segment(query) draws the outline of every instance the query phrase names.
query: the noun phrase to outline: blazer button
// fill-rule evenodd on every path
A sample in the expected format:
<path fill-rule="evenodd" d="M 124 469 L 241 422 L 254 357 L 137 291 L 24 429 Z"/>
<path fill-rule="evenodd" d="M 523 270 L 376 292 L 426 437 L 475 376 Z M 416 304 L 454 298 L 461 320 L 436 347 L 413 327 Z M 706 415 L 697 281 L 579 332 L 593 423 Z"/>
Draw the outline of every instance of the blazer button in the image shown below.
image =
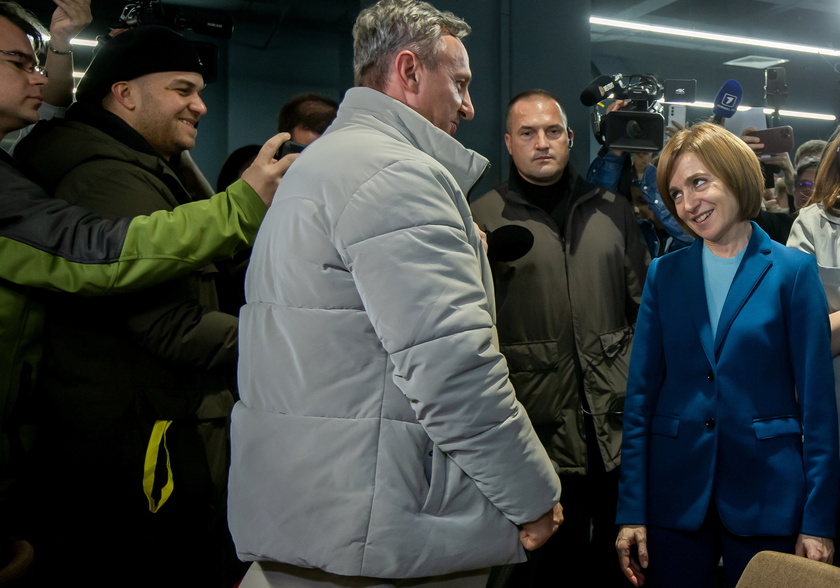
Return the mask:
<path fill-rule="evenodd" d="M 715 420 L 714 418 L 710 418 L 706 420 L 705 425 L 707 430 L 710 431 L 714 430 L 714 429 L 716 425 Z"/>
<path fill-rule="evenodd" d="M 708 381 L 713 382 L 714 380 L 714 374 L 712 370 L 709 370 L 707 374 L 707 377 Z"/>

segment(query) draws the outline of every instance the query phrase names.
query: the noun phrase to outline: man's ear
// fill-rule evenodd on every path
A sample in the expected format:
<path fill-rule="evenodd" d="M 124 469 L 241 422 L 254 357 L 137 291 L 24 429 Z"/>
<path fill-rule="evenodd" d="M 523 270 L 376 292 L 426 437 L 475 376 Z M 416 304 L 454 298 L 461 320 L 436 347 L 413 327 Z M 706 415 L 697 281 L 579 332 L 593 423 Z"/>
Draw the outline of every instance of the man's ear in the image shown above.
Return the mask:
<path fill-rule="evenodd" d="M 419 60 L 415 54 L 408 50 L 403 50 L 395 57 L 394 66 L 396 77 L 400 85 L 406 93 L 417 93 L 419 90 L 419 82 L 422 75 L 422 66 Z"/>
<path fill-rule="evenodd" d="M 136 85 L 128 81 L 120 81 L 112 85 L 110 94 L 108 95 L 111 97 L 124 108 L 132 111 L 136 109 L 138 105 L 137 100 L 137 90 Z"/>
<path fill-rule="evenodd" d="M 505 144 L 508 151 L 508 153 L 512 155 L 511 146 L 511 141 L 512 139 L 510 134 L 509 133 L 505 133 L 504 138 Z"/>

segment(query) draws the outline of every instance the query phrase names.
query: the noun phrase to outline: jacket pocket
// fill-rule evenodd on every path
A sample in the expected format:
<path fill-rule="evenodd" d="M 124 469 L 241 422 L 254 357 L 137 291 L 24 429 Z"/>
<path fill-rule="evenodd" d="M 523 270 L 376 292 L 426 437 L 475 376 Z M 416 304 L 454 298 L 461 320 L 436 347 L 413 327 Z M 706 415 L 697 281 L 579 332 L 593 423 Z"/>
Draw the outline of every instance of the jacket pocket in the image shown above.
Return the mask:
<path fill-rule="evenodd" d="M 429 490 L 420 512 L 430 514 L 437 514 L 440 510 L 444 499 L 446 488 L 446 462 L 449 458 L 434 444 L 430 443 L 430 448 L 424 460 L 426 475 L 429 485 Z"/>
<path fill-rule="evenodd" d="M 800 436 L 803 434 L 802 424 L 799 417 L 795 416 L 783 416 L 753 420 L 753 428 L 758 439 L 768 439 L 783 436 L 793 435 Z"/>
<path fill-rule="evenodd" d="M 655 435 L 660 435 L 675 438 L 678 436 L 680 420 L 679 416 L 672 416 L 668 415 L 656 414 L 653 418 L 651 425 L 651 433 Z"/>

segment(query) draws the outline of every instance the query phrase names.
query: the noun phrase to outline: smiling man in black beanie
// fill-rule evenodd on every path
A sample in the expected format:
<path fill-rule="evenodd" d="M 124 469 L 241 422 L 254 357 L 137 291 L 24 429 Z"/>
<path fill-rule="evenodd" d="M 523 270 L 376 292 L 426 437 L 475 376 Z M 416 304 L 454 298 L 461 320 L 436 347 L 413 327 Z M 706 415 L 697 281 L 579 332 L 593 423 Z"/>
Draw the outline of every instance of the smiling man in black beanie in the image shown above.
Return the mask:
<path fill-rule="evenodd" d="M 94 301 L 58 294 L 47 299 L 47 333 L 41 410 L 47 423 L 36 450 L 36 500 L 43 524 L 36 545 L 45 572 L 58 574 L 62 583 L 82 582 L 121 585 L 115 574 L 130 574 L 130 585 L 231 586 L 239 575 L 226 524 L 225 503 L 228 460 L 228 428 L 237 356 L 238 318 L 218 311 L 214 281 L 213 267 L 135 294 Z M 111 218 L 169 210 L 192 199 L 178 172 L 178 156 L 195 145 L 198 120 L 208 111 L 200 96 L 204 86 L 204 67 L 190 41 L 167 28 L 150 26 L 128 30 L 106 43 L 98 52 L 77 90 L 77 100 L 64 119 L 39 124 L 15 152 L 48 192 Z"/>

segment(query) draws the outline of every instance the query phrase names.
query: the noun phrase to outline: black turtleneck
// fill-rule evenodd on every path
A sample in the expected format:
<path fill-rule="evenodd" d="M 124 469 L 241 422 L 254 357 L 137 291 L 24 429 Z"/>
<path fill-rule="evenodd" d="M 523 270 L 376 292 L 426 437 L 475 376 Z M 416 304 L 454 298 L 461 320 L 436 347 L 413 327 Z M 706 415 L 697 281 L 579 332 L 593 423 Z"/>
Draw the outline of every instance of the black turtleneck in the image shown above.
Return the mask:
<path fill-rule="evenodd" d="M 508 183 L 510 190 L 519 194 L 529 203 L 543 210 L 555 219 L 561 234 L 564 238 L 568 217 L 572 202 L 581 195 L 591 190 L 592 186 L 579 177 L 574 168 L 569 163 L 561 177 L 556 183 L 546 186 L 540 186 L 532 183 L 523 178 L 512 161 Z"/>

